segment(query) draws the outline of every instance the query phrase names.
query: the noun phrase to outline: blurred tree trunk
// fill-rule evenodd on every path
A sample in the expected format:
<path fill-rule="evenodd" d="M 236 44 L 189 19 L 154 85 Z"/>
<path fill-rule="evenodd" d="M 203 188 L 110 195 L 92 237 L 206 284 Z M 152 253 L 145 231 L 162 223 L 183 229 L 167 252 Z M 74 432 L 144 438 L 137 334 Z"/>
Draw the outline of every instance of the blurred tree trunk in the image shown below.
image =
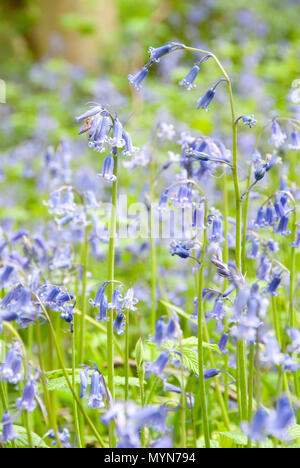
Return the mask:
<path fill-rule="evenodd" d="M 28 33 L 27 38 L 30 47 L 37 58 L 45 56 L 62 56 L 73 63 L 81 65 L 91 70 L 98 68 L 100 55 L 105 52 L 110 45 L 111 39 L 118 26 L 117 11 L 114 0 L 36 0 L 40 10 L 40 18 L 36 26 Z M 66 27 L 63 23 L 63 19 L 69 16 L 69 17 L 77 15 L 79 21 L 90 23 L 96 26 L 95 31 L 90 34 L 85 34 L 76 29 Z"/>

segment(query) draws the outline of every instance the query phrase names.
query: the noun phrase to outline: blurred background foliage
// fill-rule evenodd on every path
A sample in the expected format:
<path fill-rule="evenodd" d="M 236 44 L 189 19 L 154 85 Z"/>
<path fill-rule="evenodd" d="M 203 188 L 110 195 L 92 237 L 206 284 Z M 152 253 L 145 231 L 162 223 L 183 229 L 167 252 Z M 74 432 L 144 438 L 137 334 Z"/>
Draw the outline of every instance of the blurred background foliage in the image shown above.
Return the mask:
<path fill-rule="evenodd" d="M 259 125 L 265 124 L 266 119 L 278 114 L 287 115 L 294 110 L 288 98 L 293 80 L 299 78 L 300 37 L 299 28 L 300 5 L 298 0 L 234 1 L 206 0 L 198 1 L 160 0 L 24 0 L 2 0 L 0 6 L 0 53 L 1 65 L 0 78 L 6 81 L 6 104 L 0 104 L 0 152 L 16 154 L 16 147 L 22 143 L 23 164 L 25 152 L 36 151 L 36 159 L 30 164 L 43 166 L 43 154 L 49 144 L 56 147 L 62 138 L 72 140 L 77 144 L 73 164 L 80 166 L 80 155 L 87 161 L 92 161 L 97 171 L 102 166 L 98 156 L 80 145 L 74 119 L 86 106 L 87 102 L 94 101 L 109 105 L 128 125 L 133 135 L 136 146 L 142 146 L 150 137 L 154 125 L 159 119 L 180 124 L 182 130 L 190 128 L 202 133 L 222 136 L 230 147 L 230 139 L 226 140 L 230 123 L 230 116 L 225 87 L 219 87 L 213 111 L 206 113 L 195 109 L 197 100 L 219 76 L 214 63 L 210 60 L 201 68 L 196 89 L 188 92 L 177 85 L 195 61 L 195 54 L 177 52 L 166 57 L 151 70 L 142 92 L 138 93 L 129 86 L 127 77 L 128 73 L 137 71 L 148 59 L 148 46 L 156 47 L 170 41 L 177 41 L 211 50 L 221 59 L 232 78 L 236 102 L 237 114 L 254 113 Z M 20 181 L 21 170 L 16 156 L 16 164 L 10 167 L 6 179 L 9 183 L 17 179 L 24 189 L 18 208 L 35 209 L 29 201 L 36 197 L 29 176 Z M 254 133 L 241 129 L 240 153 L 247 159 L 253 150 Z M 6 198 L 1 204 L 4 211 L 7 203 Z M 125 188 L 130 179 L 124 176 Z M 167 153 L 163 147 L 161 158 Z M 28 145 L 24 154 L 24 141 Z"/>

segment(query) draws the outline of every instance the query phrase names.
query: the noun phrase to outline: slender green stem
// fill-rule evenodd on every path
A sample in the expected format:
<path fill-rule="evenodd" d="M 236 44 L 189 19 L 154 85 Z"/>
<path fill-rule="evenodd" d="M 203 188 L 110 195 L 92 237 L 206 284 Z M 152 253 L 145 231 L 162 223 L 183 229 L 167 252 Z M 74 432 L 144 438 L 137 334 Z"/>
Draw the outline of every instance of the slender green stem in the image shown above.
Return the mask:
<path fill-rule="evenodd" d="M 294 287 L 295 277 L 294 279 L 295 273 L 295 247 L 291 246 L 290 257 L 290 263 L 289 267 L 290 273 L 289 296 L 289 317 L 288 322 L 290 327 L 294 328 L 296 324 L 294 309 Z M 295 242 L 296 238 L 297 225 L 296 222 L 296 206 L 294 208 L 292 219 L 292 227 L 291 238 L 292 242 Z"/>
<path fill-rule="evenodd" d="M 224 401 L 222 393 L 219 385 L 217 381 L 215 384 L 215 389 L 219 405 L 220 406 L 224 424 L 227 430 L 230 430 L 230 421 L 227 408 L 226 405 L 226 400 Z M 209 347 L 208 350 L 208 355 L 212 369 L 216 367 L 214 356 L 212 351 Z M 205 320 L 203 323 L 204 339 L 208 344 L 210 340 L 210 339 L 207 327 Z M 226 385 L 225 389 L 228 388 Z"/>
<path fill-rule="evenodd" d="M 85 227 L 84 242 L 83 254 L 82 261 L 83 268 L 82 275 L 82 284 L 81 305 L 81 309 L 82 313 L 80 319 L 79 338 L 78 355 L 77 364 L 83 364 L 84 359 L 85 341 L 85 319 L 87 303 L 86 296 L 87 269 L 88 257 L 88 226 Z"/>
<path fill-rule="evenodd" d="M 256 333 L 255 354 L 254 360 L 255 366 L 256 374 L 254 391 L 257 408 L 260 406 L 261 400 L 261 389 L 260 368 L 260 360 L 259 335 L 259 331 L 258 329 Z"/>
<path fill-rule="evenodd" d="M 248 421 L 250 421 L 252 417 L 253 397 L 253 393 L 254 373 L 254 367 L 255 349 L 255 345 L 251 343 L 249 354 L 249 366 L 248 387 Z"/>
<path fill-rule="evenodd" d="M 114 151 L 113 160 L 114 158 L 114 175 L 116 179 L 113 183 L 112 190 L 112 204 L 111 208 L 110 231 L 108 263 L 108 279 L 110 283 L 108 287 L 108 302 L 112 302 L 114 274 L 115 258 L 115 248 L 116 226 L 117 193 L 118 179 L 118 158 L 117 151 Z M 114 379 L 114 351 L 113 328 L 113 309 L 108 310 L 108 316 L 109 320 L 107 324 L 107 350 L 108 372 L 108 385 L 113 401 L 115 396 Z M 114 422 L 112 421 L 109 426 L 109 431 L 110 447 L 113 447 L 115 443 L 114 430 Z"/>
<path fill-rule="evenodd" d="M 209 55 L 215 62 L 222 73 L 228 85 L 228 92 L 231 112 L 232 130 L 232 171 L 235 195 L 236 217 L 236 240 L 235 259 L 237 268 L 241 271 L 242 266 L 241 257 L 241 234 L 242 230 L 241 207 L 241 202 L 238 178 L 237 157 L 237 126 L 234 105 L 232 89 L 230 78 L 222 65 L 216 56 L 210 52 L 195 48 L 184 46 L 184 49 L 202 53 Z M 240 367 L 239 370 L 240 385 L 239 385 L 241 401 L 240 412 L 240 418 L 245 419 L 247 412 L 247 396 L 246 373 L 245 344 L 241 341 L 239 341 L 237 347 L 237 352 L 239 356 L 238 362 Z"/>
<path fill-rule="evenodd" d="M 128 400 L 129 394 L 129 314 L 129 310 L 126 311 L 125 320 L 125 360 L 124 364 L 125 378 L 125 400 Z"/>
<path fill-rule="evenodd" d="M 46 409 L 47 409 L 48 419 L 48 430 L 53 429 L 58 447 L 61 447 L 61 444 L 57 434 L 57 425 L 55 413 L 51 404 L 51 400 L 47 386 L 44 363 L 42 348 L 42 340 L 41 335 L 40 324 L 38 314 L 36 320 L 36 330 L 38 350 L 38 355 L 39 363 L 41 374 L 41 378 L 44 396 Z"/>
<path fill-rule="evenodd" d="M 151 333 L 154 337 L 155 332 L 156 314 L 156 285 L 157 281 L 156 276 L 156 250 L 155 241 L 154 222 L 154 218 L 155 214 L 153 205 L 154 201 L 155 181 L 155 160 L 154 155 L 156 146 L 157 138 L 157 130 L 156 128 L 151 158 L 150 189 L 150 234 L 151 256 Z"/>
<path fill-rule="evenodd" d="M 274 326 L 275 331 L 277 340 L 281 349 L 282 346 L 282 336 L 280 327 L 280 323 L 278 313 L 276 301 L 276 296 L 273 295 L 272 298 L 272 310 Z"/>
<path fill-rule="evenodd" d="M 75 327 L 75 323 L 73 323 L 72 340 L 72 385 L 75 390 L 76 387 L 76 337 L 74 327 Z M 82 436 L 84 431 L 81 431 L 78 415 L 78 409 L 76 400 L 75 399 L 73 403 L 74 419 L 74 424 L 76 432 L 78 439 L 78 444 L 79 448 L 83 448 L 82 440 Z"/>
<path fill-rule="evenodd" d="M 40 299 L 34 292 L 33 294 L 39 303 L 46 317 L 50 327 L 50 332 L 52 333 L 54 344 L 56 351 L 58 359 L 60 365 L 67 384 L 80 410 L 90 427 L 93 433 L 101 447 L 106 447 L 103 440 L 92 421 L 86 412 L 72 384 L 65 366 L 62 355 L 60 346 L 57 340 L 56 334 L 50 317 L 48 313 Z"/>
<path fill-rule="evenodd" d="M 210 448 L 210 435 L 208 419 L 207 408 L 206 395 L 204 373 L 204 367 L 203 344 L 203 324 L 204 316 L 202 294 L 203 290 L 204 262 L 205 258 L 206 240 L 206 229 L 204 229 L 203 234 L 203 240 L 201 250 L 201 264 L 199 272 L 198 283 L 198 342 L 199 376 L 200 396 L 203 426 L 205 445 L 206 448 Z M 206 224 L 207 218 L 207 203 L 205 198 L 205 214 L 204 218 Z"/>

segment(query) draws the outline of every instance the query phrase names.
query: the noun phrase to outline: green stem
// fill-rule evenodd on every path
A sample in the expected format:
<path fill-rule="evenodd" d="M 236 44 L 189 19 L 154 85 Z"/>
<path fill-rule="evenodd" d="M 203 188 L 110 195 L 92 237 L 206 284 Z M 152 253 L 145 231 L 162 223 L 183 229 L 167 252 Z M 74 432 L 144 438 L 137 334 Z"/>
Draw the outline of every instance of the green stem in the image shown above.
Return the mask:
<path fill-rule="evenodd" d="M 73 323 L 72 342 L 72 384 L 73 388 L 76 388 L 76 337 L 74 327 L 75 327 L 75 323 Z M 81 430 L 78 416 L 78 409 L 76 400 L 75 399 L 73 403 L 74 419 L 74 424 L 76 432 L 78 439 L 78 444 L 79 448 L 83 448 L 82 441 L 82 436 L 84 432 L 85 431 Z"/>
<path fill-rule="evenodd" d="M 125 360 L 124 365 L 125 369 L 125 400 L 128 400 L 129 392 L 129 310 L 126 311 L 125 320 Z"/>
<path fill-rule="evenodd" d="M 111 208 L 110 231 L 108 263 L 108 280 L 112 282 L 108 285 L 108 303 L 112 302 L 114 274 L 115 258 L 115 248 L 116 226 L 117 193 L 118 179 L 118 158 L 117 151 L 114 151 L 113 160 L 114 158 L 114 171 L 113 173 L 116 179 L 113 183 L 112 190 L 112 204 Z M 113 309 L 108 310 L 108 316 L 109 320 L 107 324 L 107 350 L 108 372 L 108 385 L 113 401 L 115 397 L 114 376 L 114 351 L 113 328 Z M 114 428 L 114 424 L 112 420 L 109 426 L 109 432 L 110 446 L 111 448 L 115 445 Z"/>
<path fill-rule="evenodd" d="M 208 419 L 207 408 L 205 385 L 204 372 L 203 342 L 203 322 L 204 316 L 202 295 L 203 287 L 204 263 L 205 258 L 206 240 L 206 229 L 204 229 L 203 234 L 203 240 L 201 250 L 201 266 L 199 271 L 198 286 L 198 342 L 199 376 L 200 396 L 202 415 L 205 444 L 205 448 L 210 448 L 210 435 Z M 207 203 L 205 198 L 205 214 L 204 218 L 206 224 L 207 216 Z"/>
<path fill-rule="evenodd" d="M 184 49 L 202 53 L 211 56 L 222 73 L 228 85 L 228 92 L 231 112 L 232 130 L 232 171 L 235 195 L 236 217 L 236 245 L 235 256 L 236 266 L 240 272 L 242 267 L 241 258 L 241 230 L 242 226 L 241 219 L 241 202 L 238 178 L 237 157 L 237 127 L 234 106 L 233 96 L 230 78 L 222 65 L 216 56 L 210 52 L 200 49 L 184 46 Z M 245 345 L 242 341 L 238 343 L 237 350 L 238 356 L 239 370 L 240 386 L 239 384 L 241 405 L 240 408 L 240 416 L 243 420 L 247 414 L 247 395 L 246 374 Z"/>
<path fill-rule="evenodd" d="M 221 409 L 223 419 L 225 426 L 227 430 L 230 430 L 230 421 L 226 404 L 223 398 L 223 396 L 219 385 L 217 381 L 215 384 L 215 389 L 219 405 Z M 216 368 L 216 366 L 214 356 L 212 351 L 209 347 L 208 351 L 208 355 L 210 362 L 212 368 Z M 204 340 L 208 343 L 210 343 L 210 339 L 207 327 L 205 320 L 203 323 L 204 333 Z M 229 387 L 227 386 L 224 388 L 226 389 Z"/>
<path fill-rule="evenodd" d="M 254 373 L 254 365 L 255 349 L 255 345 L 251 343 L 249 354 L 249 366 L 248 387 L 248 421 L 251 421 L 252 416 L 253 400 L 253 393 Z"/>
<path fill-rule="evenodd" d="M 85 319 L 87 302 L 86 299 L 86 291 L 87 273 L 88 251 L 88 226 L 85 227 L 85 232 L 84 245 L 82 263 L 83 267 L 82 276 L 82 286 L 81 305 L 81 309 L 82 313 L 80 319 L 79 339 L 78 354 L 77 364 L 83 364 L 84 360 L 85 340 Z"/>
<path fill-rule="evenodd" d="M 53 337 L 54 344 L 56 351 L 58 359 L 60 365 L 67 384 L 80 410 L 90 427 L 93 433 L 101 447 L 106 447 L 103 440 L 92 421 L 86 412 L 72 384 L 67 371 L 65 367 L 60 347 L 58 343 L 55 331 L 51 319 L 39 297 L 34 293 L 33 294 L 39 303 L 46 317 L 50 327 L 50 331 Z"/>
<path fill-rule="evenodd" d="M 57 434 L 57 425 L 55 413 L 51 404 L 51 400 L 47 386 L 44 363 L 43 355 L 42 350 L 42 343 L 40 325 L 39 318 L 37 314 L 36 319 L 36 330 L 38 350 L 38 355 L 39 363 L 41 374 L 41 378 L 44 396 L 46 409 L 47 409 L 48 421 L 48 429 L 54 430 L 56 441 L 59 447 L 61 447 L 61 444 Z M 47 312 L 45 313 L 49 316 Z"/>
<path fill-rule="evenodd" d="M 155 178 L 155 163 L 154 154 L 157 138 L 157 129 L 156 132 L 152 150 L 151 163 L 150 186 L 150 234 L 151 256 L 151 323 L 151 333 L 153 337 L 155 333 L 156 313 L 156 282 L 157 284 L 156 275 L 156 250 L 154 232 L 154 215 L 155 215 L 153 207 L 154 200 Z"/>

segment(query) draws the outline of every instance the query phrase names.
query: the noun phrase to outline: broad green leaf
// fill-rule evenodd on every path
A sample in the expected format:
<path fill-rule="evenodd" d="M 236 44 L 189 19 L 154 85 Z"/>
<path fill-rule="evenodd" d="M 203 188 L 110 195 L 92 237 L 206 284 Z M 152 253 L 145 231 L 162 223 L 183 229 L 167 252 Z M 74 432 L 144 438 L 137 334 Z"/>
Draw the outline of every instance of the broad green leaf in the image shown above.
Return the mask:
<path fill-rule="evenodd" d="M 211 439 L 210 442 L 210 447 L 213 448 L 220 448 L 220 445 L 218 441 L 213 439 Z M 204 448 L 205 446 L 205 441 L 203 440 L 197 440 L 197 448 Z"/>
<path fill-rule="evenodd" d="M 224 431 L 226 432 L 219 432 L 215 433 L 220 437 L 220 442 L 222 447 L 224 447 L 223 442 L 224 444 L 224 438 L 226 441 L 226 438 L 233 442 L 237 445 L 246 445 L 248 440 L 247 436 L 243 433 L 239 431 L 232 431 L 228 432 Z"/>
<path fill-rule="evenodd" d="M 300 425 L 296 425 L 298 424 L 291 426 L 288 430 L 289 433 L 291 437 L 296 439 L 300 438 Z"/>
<path fill-rule="evenodd" d="M 72 393 L 71 392 L 67 383 L 64 376 L 60 377 L 56 377 L 48 380 L 47 385 L 48 390 L 51 391 L 57 390 L 64 391 L 68 393 Z M 129 377 L 129 386 L 138 387 L 139 387 L 139 379 L 134 377 Z M 117 385 L 124 386 L 125 384 L 125 377 L 119 376 L 115 376 L 115 384 Z M 79 372 L 77 371 L 75 376 L 75 380 L 76 384 L 80 384 L 80 379 Z M 108 377 L 104 376 L 105 381 L 107 382 L 107 378 Z"/>
<path fill-rule="evenodd" d="M 20 448 L 30 447 L 29 446 L 27 432 L 25 428 L 21 426 L 15 425 L 13 427 L 18 436 L 18 437 L 15 441 L 16 446 Z M 31 432 L 31 435 L 33 447 L 48 448 L 49 448 L 46 444 L 41 438 L 40 436 L 33 432 Z"/>

